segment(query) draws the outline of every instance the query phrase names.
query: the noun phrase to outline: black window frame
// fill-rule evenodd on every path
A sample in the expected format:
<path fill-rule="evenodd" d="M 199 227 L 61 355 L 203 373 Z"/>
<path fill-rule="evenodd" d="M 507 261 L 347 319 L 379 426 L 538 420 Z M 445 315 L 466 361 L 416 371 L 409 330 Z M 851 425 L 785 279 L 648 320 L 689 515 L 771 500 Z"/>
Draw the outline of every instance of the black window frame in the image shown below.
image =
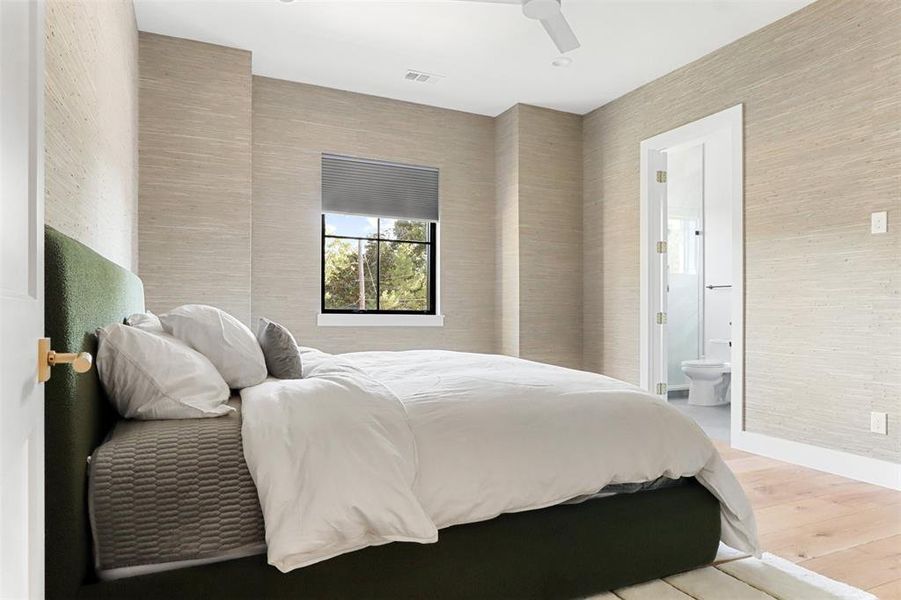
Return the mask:
<path fill-rule="evenodd" d="M 437 222 L 428 222 L 428 241 L 381 238 L 381 222 L 382 218 L 395 220 L 399 219 L 394 217 L 377 217 L 376 233 L 375 237 L 367 237 L 336 235 L 326 234 L 326 214 L 336 214 L 323 212 L 321 219 L 321 259 L 320 263 L 321 279 L 321 297 L 320 309 L 322 314 L 371 314 L 394 315 L 437 315 L 436 301 L 437 279 Z M 325 278 L 326 252 L 326 239 L 340 239 L 371 242 L 376 240 L 376 309 L 339 309 L 326 307 L 326 282 Z M 428 287 L 428 307 L 425 311 L 407 310 L 384 310 L 379 307 L 381 292 L 380 255 L 382 242 L 390 242 L 423 245 L 427 247 L 428 261 L 427 283 Z"/>

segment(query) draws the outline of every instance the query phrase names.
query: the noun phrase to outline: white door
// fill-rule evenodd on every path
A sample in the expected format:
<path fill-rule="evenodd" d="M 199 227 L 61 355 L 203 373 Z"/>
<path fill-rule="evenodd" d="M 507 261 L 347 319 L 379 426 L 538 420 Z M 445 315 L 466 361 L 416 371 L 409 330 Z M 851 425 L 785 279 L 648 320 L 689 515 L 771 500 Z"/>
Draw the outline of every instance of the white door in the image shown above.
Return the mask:
<path fill-rule="evenodd" d="M 44 490 L 43 385 L 37 383 L 37 341 L 43 335 L 44 295 L 43 244 L 43 23 L 43 4 L 39 2 L 0 0 L 0 162 L 0 337 L 3 347 L 3 358 L 0 362 L 0 598 L 43 598 L 44 532 Z"/>
<path fill-rule="evenodd" d="M 651 379 L 649 389 L 650 393 L 666 396 L 667 372 L 667 312 L 668 262 L 665 246 L 668 237 L 667 186 L 666 182 L 667 164 L 667 157 L 664 152 L 650 150 L 648 160 L 648 184 L 650 207 L 650 229 L 653 237 L 651 241 L 654 251 L 650 260 L 652 286 L 650 298 L 651 314 L 652 321 L 650 325 L 651 339 Z"/>

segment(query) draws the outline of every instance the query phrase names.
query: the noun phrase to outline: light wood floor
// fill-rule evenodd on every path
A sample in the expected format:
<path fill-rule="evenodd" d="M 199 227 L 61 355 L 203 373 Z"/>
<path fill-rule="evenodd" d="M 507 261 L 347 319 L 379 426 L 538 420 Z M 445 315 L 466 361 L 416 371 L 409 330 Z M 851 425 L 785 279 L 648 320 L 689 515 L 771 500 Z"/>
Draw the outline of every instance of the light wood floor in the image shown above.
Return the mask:
<path fill-rule="evenodd" d="M 868 591 L 882 600 L 901 600 L 901 492 L 894 491 L 731 449 L 726 443 L 716 442 L 717 447 L 742 484 L 755 510 L 763 550 L 790 560 L 813 571 Z"/>

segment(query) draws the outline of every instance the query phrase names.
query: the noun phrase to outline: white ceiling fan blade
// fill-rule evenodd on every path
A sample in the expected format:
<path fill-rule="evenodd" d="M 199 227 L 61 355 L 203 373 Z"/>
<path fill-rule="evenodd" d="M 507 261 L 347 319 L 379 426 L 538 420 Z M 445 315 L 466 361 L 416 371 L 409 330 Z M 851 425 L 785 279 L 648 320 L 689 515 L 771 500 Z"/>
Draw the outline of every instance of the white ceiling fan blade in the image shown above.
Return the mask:
<path fill-rule="evenodd" d="M 486 3 L 497 3 L 519 5 L 523 4 L 521 0 L 461 0 L 464 1 Z"/>
<path fill-rule="evenodd" d="M 580 43 L 561 11 L 555 15 L 545 19 L 541 19 L 541 23 L 561 53 L 565 53 L 580 47 Z"/>

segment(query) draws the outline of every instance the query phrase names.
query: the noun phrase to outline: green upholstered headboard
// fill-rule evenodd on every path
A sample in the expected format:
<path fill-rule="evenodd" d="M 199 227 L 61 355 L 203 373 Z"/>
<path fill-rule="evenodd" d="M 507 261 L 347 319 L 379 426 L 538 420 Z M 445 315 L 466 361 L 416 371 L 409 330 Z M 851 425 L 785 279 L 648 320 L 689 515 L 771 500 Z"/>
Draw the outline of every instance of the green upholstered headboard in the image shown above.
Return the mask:
<path fill-rule="evenodd" d="M 56 367 L 45 387 L 45 452 L 46 598 L 70 598 L 76 595 L 80 586 L 93 577 L 86 491 L 87 456 L 101 443 L 117 416 L 105 396 L 95 368 L 79 376 L 72 369 Z M 45 233 L 45 330 L 55 351 L 70 352 L 89 351 L 96 357 L 97 341 L 94 332 L 98 328 L 124 319 L 131 314 L 144 311 L 143 284 L 136 275 L 106 259 L 87 247 L 47 226 Z"/>

